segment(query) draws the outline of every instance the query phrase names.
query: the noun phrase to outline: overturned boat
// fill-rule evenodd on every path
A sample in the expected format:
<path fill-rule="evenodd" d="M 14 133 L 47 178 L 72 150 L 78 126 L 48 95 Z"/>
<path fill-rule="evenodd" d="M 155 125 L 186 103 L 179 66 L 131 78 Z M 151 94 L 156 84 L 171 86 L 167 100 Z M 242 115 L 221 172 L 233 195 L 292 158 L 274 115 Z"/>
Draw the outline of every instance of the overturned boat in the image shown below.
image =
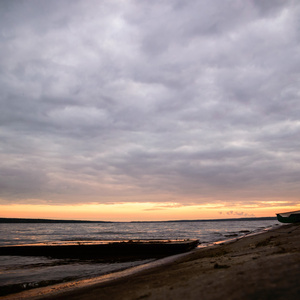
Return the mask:
<path fill-rule="evenodd" d="M 186 252 L 191 250 L 199 245 L 199 240 L 139 240 L 105 241 L 83 241 L 61 242 L 54 242 L 34 244 L 0 246 L 0 255 L 17 256 L 43 256 L 55 258 L 88 259 L 111 259 L 115 260 L 164 257 L 170 255 Z"/>
<path fill-rule="evenodd" d="M 292 212 L 280 213 L 276 214 L 277 216 L 278 221 L 282 222 L 283 223 L 295 223 L 300 222 L 300 211 L 296 211 Z"/>

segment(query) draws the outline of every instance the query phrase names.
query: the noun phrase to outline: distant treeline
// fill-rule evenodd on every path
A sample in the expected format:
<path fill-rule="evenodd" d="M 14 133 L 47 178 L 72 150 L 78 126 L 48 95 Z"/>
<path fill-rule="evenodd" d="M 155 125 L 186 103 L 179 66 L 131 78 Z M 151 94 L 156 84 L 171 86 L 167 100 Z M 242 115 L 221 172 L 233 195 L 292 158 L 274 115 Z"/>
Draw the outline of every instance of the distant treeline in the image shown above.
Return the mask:
<path fill-rule="evenodd" d="M 121 222 L 103 221 L 95 221 L 75 220 L 64 220 L 42 219 L 35 219 L 15 218 L 0 218 L 0 223 L 119 223 Z M 129 223 L 154 223 L 175 222 L 210 222 L 215 221 L 213 222 L 226 221 L 255 221 L 272 220 L 276 220 L 276 217 L 261 217 L 255 218 L 251 217 L 253 218 L 241 218 L 219 219 L 214 219 L 192 220 L 180 220 L 158 221 L 133 221 Z"/>
<path fill-rule="evenodd" d="M 0 223 L 110 223 L 112 222 L 104 221 L 94 221 L 76 220 L 61 220 L 43 219 L 34 219 L 16 218 L 0 218 Z"/>

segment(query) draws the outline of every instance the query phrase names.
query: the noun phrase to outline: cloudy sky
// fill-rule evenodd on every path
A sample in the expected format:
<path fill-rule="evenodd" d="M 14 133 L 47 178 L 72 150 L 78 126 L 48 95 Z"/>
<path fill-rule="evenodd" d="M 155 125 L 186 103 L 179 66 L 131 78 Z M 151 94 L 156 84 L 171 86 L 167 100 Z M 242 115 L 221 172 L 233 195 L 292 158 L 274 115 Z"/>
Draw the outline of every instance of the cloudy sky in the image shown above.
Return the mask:
<path fill-rule="evenodd" d="M 273 0 L 195 0 L 191 1 L 171 0 L 140 1 L 136 0 L 87 0 L 69 1 L 7 0 L 0 3 L 0 196 L 0 203 L 4 210 L 10 208 L 10 216 L 14 215 L 13 208 L 42 206 L 66 208 L 72 206 L 99 208 L 100 212 L 95 218 L 103 217 L 101 209 L 119 210 L 129 205 L 136 205 L 139 214 L 162 213 L 172 217 L 172 209 L 184 218 L 190 216 L 185 209 L 192 206 L 202 218 L 201 208 L 211 208 L 218 215 L 263 215 L 263 209 L 290 209 L 300 207 L 300 2 Z M 105 211 L 106 219 L 110 218 L 109 211 Z M 132 214 L 131 219 L 140 219 Z"/>

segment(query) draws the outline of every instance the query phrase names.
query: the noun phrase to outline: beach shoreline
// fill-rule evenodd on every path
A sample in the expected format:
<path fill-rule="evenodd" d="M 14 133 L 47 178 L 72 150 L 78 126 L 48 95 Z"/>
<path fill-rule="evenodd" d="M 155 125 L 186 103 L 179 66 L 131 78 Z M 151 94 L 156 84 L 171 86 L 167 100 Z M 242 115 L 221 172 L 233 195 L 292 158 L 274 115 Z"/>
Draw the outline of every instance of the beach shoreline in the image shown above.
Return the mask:
<path fill-rule="evenodd" d="M 299 296 L 300 290 L 299 284 L 300 272 L 300 227 L 298 223 L 291 225 L 284 225 L 256 235 L 252 235 L 212 246 L 196 249 L 191 252 L 181 254 L 156 261 L 156 264 L 151 263 L 147 266 L 141 266 L 131 269 L 122 271 L 117 274 L 110 274 L 89 280 L 27 291 L 17 294 L 7 296 L 2 298 L 7 300 L 26 299 L 126 299 L 200 299 L 256 299 L 291 299 Z"/>

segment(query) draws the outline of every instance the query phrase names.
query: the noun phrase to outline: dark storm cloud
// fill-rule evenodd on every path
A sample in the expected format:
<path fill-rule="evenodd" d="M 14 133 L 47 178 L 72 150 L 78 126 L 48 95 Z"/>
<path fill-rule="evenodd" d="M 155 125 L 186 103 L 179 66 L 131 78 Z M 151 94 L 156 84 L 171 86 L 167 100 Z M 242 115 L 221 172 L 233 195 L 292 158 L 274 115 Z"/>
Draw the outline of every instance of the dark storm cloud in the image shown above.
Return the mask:
<path fill-rule="evenodd" d="M 300 5 L 295 1 L 229 1 L 2 1 L 0 9 L 0 88 L 1 92 L 0 131 L 1 170 L 0 183 L 1 201 L 12 203 L 29 199 L 39 199 L 56 203 L 81 202 L 110 202 L 140 200 L 163 201 L 162 194 L 179 203 L 200 203 L 208 201 L 235 201 L 283 198 L 295 203 L 299 196 L 300 160 L 299 48 Z"/>

